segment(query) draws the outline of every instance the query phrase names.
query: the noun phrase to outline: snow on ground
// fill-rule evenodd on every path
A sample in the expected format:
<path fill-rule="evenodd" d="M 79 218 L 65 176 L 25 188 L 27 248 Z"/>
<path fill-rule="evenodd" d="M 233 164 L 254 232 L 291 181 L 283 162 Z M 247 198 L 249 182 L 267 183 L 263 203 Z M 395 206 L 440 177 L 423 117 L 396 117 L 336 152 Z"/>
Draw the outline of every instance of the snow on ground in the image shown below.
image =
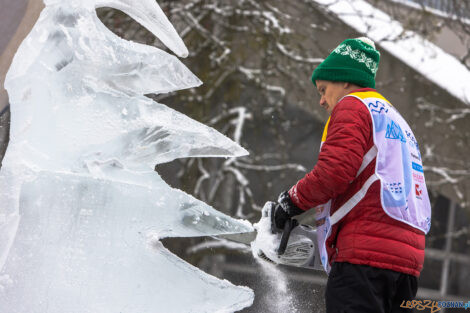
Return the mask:
<path fill-rule="evenodd" d="M 470 71 L 454 57 L 445 52 L 441 49 L 415 32 L 409 31 L 404 29 L 401 23 L 395 20 L 384 12 L 374 7 L 364 0 L 312 0 L 317 3 L 326 6 L 328 10 L 335 14 L 344 22 L 361 33 L 365 34 L 376 42 L 384 49 L 417 71 L 442 88 L 468 105 L 470 104 Z"/>

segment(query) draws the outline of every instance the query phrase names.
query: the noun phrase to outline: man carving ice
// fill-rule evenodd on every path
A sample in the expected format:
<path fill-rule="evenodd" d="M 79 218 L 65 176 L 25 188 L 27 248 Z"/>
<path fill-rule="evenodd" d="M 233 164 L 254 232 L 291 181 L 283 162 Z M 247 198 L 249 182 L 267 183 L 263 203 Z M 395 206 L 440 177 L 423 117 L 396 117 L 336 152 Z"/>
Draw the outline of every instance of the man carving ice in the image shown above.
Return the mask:
<path fill-rule="evenodd" d="M 423 267 L 425 242 L 425 234 L 429 231 L 431 211 L 418 144 L 409 126 L 394 107 L 374 89 L 380 55 L 371 39 L 361 38 L 344 40 L 314 71 L 311 79 L 321 96 L 320 105 L 331 114 L 323 134 L 321 149 L 316 166 L 288 191 L 281 193 L 274 213 L 276 225 L 282 228 L 286 220 L 309 209 L 315 208 L 319 248 L 324 268 L 329 274 L 325 295 L 327 312 L 369 313 L 399 312 L 402 300 L 413 300 L 417 291 L 417 280 Z"/>

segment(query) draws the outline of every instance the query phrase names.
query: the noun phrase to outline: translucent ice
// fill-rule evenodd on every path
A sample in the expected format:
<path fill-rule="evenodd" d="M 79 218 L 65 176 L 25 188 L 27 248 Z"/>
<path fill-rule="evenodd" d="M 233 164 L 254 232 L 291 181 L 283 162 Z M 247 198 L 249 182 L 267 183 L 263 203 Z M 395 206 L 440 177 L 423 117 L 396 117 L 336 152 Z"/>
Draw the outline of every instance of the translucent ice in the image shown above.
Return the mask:
<path fill-rule="evenodd" d="M 152 32 L 177 55 L 185 56 L 188 50 L 154 0 L 45 0 L 46 7 L 32 31 L 20 46 L 7 76 L 5 85 L 9 93 L 11 108 L 10 142 L 0 172 L 0 305 L 1 313 L 57 313 L 232 312 L 252 304 L 253 291 L 213 278 L 176 257 L 163 247 L 158 239 L 165 237 L 190 237 L 252 231 L 250 223 L 232 219 L 179 190 L 169 187 L 153 169 L 155 165 L 182 157 L 215 156 L 229 157 L 245 155 L 245 150 L 220 133 L 144 96 L 149 93 L 163 93 L 198 86 L 201 82 L 175 57 L 159 49 L 123 40 L 108 30 L 96 16 L 95 7 L 108 6 L 124 11 Z"/>

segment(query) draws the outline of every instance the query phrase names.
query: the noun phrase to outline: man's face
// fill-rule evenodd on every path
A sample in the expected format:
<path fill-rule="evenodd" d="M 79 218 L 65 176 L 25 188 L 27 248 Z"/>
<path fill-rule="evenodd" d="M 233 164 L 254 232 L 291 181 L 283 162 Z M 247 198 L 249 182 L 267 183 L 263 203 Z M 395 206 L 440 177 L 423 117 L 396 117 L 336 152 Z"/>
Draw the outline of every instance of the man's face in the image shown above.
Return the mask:
<path fill-rule="evenodd" d="M 336 82 L 320 80 L 316 80 L 317 89 L 321 97 L 320 101 L 320 105 L 327 110 L 328 113 L 331 114 L 338 101 L 348 93 L 347 83 L 341 82 Z"/>

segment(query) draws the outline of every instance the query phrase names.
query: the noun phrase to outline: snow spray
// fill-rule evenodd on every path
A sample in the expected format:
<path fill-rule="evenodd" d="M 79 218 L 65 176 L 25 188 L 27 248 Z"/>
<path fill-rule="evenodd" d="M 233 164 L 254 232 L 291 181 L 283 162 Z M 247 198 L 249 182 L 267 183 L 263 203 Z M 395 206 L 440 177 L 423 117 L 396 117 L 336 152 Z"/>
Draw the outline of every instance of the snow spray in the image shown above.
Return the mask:
<path fill-rule="evenodd" d="M 271 223 L 270 219 L 266 217 L 262 217 L 259 222 L 253 225 L 257 232 L 256 240 L 251 243 L 252 251 L 253 255 L 257 261 L 261 268 L 262 273 L 268 283 L 272 288 L 264 296 L 263 302 L 267 312 L 278 313 L 283 313 L 288 312 L 297 313 L 298 311 L 295 305 L 295 297 L 289 289 L 287 276 L 276 264 L 267 262 L 258 255 L 258 251 L 265 249 L 269 249 L 274 250 L 278 243 L 275 235 L 271 233 Z"/>
<path fill-rule="evenodd" d="M 257 258 L 257 260 L 260 265 L 262 272 L 270 286 L 274 287 L 264 295 L 263 302 L 267 312 L 280 313 L 290 312 L 297 313 L 298 311 L 295 306 L 295 300 L 294 296 L 288 287 L 288 281 L 285 273 L 281 271 L 277 265 L 269 263 L 261 259 Z"/>

